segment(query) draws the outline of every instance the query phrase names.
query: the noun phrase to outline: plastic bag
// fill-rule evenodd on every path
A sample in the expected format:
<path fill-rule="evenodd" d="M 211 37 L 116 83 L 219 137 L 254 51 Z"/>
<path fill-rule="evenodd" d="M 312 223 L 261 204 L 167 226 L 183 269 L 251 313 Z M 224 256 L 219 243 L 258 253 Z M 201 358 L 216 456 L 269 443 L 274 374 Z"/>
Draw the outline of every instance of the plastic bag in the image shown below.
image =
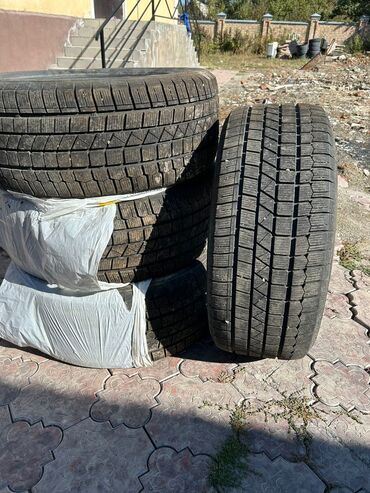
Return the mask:
<path fill-rule="evenodd" d="M 132 307 L 129 311 L 116 288 L 126 285 L 104 283 L 97 280 L 98 265 L 113 231 L 117 202 L 136 199 L 165 191 L 161 190 L 134 194 L 86 199 L 39 199 L 22 194 L 0 191 L 0 245 L 9 255 L 12 260 L 0 289 L 0 336 L 19 346 L 30 346 L 63 361 L 82 366 L 101 368 L 147 366 L 151 364 L 146 339 L 145 295 L 151 280 L 132 285 L 133 293 Z"/>

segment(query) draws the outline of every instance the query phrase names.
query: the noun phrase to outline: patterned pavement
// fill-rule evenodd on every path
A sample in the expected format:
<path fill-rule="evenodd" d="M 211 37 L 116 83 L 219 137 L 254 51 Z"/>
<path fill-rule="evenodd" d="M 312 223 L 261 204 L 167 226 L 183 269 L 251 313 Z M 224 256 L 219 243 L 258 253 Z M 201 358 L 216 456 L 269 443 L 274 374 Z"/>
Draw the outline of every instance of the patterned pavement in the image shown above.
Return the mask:
<path fill-rule="evenodd" d="M 370 354 L 369 339 L 370 317 L 370 278 L 359 272 L 347 272 L 335 259 L 325 314 L 316 344 L 305 359 L 287 362 L 275 360 L 251 361 L 236 361 L 229 355 L 217 350 L 210 340 L 204 340 L 182 355 L 159 361 L 151 368 L 107 371 L 74 367 L 54 361 L 38 353 L 14 347 L 0 340 L 0 493 L 21 492 L 47 493 L 148 492 L 247 492 L 370 493 Z M 209 484 L 208 476 L 218 458 L 223 476 L 219 453 L 237 429 L 240 442 L 248 448 L 234 485 Z"/>

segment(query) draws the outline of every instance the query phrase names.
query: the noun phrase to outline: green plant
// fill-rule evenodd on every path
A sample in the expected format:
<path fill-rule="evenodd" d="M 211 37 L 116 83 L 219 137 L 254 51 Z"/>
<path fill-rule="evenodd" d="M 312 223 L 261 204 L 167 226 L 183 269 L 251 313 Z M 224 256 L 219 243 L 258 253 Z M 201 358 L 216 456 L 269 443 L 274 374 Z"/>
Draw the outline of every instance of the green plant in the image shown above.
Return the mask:
<path fill-rule="evenodd" d="M 367 50 L 369 46 L 369 39 L 365 38 L 358 33 L 355 33 L 346 43 L 346 45 L 349 52 L 354 54 L 363 52 Z"/>
<path fill-rule="evenodd" d="M 209 481 L 210 485 L 218 489 L 231 488 L 239 488 L 241 485 L 241 481 L 247 467 L 247 459 L 249 451 L 247 446 L 243 443 L 242 443 L 237 435 L 234 434 L 226 440 L 223 446 L 216 456 L 215 461 L 212 465 L 209 472 Z"/>
<path fill-rule="evenodd" d="M 345 241 L 341 250 L 337 253 L 339 253 L 340 264 L 344 267 L 349 270 L 355 270 L 357 269 L 363 271 L 365 274 L 370 275 L 370 269 L 369 262 L 362 256 L 359 245 L 359 242 L 353 242 Z"/>

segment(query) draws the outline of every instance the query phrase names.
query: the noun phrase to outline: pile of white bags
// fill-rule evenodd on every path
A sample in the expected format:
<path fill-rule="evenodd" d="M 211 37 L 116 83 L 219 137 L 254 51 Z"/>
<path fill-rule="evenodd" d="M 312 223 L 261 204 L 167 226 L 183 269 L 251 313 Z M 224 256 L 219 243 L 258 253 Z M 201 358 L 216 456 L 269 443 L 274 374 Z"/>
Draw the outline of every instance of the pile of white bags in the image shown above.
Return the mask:
<path fill-rule="evenodd" d="M 151 364 L 146 341 L 145 294 L 150 284 L 150 279 L 132 285 L 133 295 L 131 310 L 127 308 L 117 289 L 126 285 L 99 282 L 97 275 L 100 260 L 112 234 L 117 203 L 163 192 L 163 189 L 142 193 L 85 199 L 41 199 L 22 194 L 0 191 L 0 247 L 6 251 L 12 260 L 0 289 L 0 337 L 19 346 L 30 346 L 58 359 L 69 363 L 87 367 L 104 368 L 147 366 Z"/>

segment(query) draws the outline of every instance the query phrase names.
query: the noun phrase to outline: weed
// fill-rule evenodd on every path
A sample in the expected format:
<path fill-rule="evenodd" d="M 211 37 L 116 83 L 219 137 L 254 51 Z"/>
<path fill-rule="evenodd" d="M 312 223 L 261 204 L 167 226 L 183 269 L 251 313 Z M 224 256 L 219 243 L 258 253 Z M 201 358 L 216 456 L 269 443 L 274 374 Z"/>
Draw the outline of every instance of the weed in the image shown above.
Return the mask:
<path fill-rule="evenodd" d="M 359 242 L 353 242 L 345 241 L 342 248 L 338 253 L 339 253 L 340 264 L 345 268 L 351 271 L 357 269 L 363 271 L 366 275 L 370 275 L 370 268 L 365 261 L 361 253 L 359 246 Z"/>
<path fill-rule="evenodd" d="M 217 454 L 209 472 L 209 481 L 210 485 L 218 489 L 231 488 L 237 488 L 241 486 L 241 481 L 247 468 L 247 460 L 249 451 L 247 446 L 243 443 L 242 443 L 237 435 L 234 434 L 227 439 L 221 449 Z"/>

